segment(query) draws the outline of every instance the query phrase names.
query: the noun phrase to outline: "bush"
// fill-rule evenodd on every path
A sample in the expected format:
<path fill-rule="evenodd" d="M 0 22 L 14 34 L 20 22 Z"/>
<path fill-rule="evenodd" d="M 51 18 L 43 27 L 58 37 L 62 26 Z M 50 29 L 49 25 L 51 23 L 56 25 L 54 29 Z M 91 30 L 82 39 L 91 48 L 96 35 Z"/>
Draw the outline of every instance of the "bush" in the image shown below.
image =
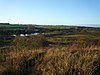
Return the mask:
<path fill-rule="evenodd" d="M 26 48 L 30 49 L 35 48 L 44 47 L 48 46 L 48 42 L 46 41 L 46 37 L 45 37 L 41 35 L 36 35 L 28 37 L 24 37 L 18 36 L 20 37 L 15 37 L 14 41 L 13 39 L 13 44 L 16 48 L 17 46 L 17 50 L 19 47 L 19 49 Z"/>

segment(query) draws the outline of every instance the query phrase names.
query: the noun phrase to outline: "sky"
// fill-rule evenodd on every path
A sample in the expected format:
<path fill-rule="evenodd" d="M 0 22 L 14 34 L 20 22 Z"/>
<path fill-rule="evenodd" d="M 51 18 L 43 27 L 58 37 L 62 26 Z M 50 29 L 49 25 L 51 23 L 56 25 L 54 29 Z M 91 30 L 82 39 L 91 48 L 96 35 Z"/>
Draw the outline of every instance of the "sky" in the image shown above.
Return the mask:
<path fill-rule="evenodd" d="M 5 23 L 20 24 L 43 24 L 47 25 L 47 24 L 51 25 L 49 24 L 60 25 L 83 25 L 92 26 L 90 25 L 95 26 L 100 26 L 100 0 L 0 0 L 0 22 L 2 23 L 7 22 Z"/>

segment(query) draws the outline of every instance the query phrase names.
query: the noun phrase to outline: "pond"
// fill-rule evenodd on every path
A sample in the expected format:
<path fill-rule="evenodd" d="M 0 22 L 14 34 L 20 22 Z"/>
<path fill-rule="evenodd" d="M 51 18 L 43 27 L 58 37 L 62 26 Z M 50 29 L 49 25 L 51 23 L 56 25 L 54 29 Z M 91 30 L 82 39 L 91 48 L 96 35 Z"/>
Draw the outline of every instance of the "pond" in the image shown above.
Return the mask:
<path fill-rule="evenodd" d="M 18 35 L 14 34 L 11 36 L 27 36 L 38 35 L 40 33 L 33 33 L 29 34 L 20 34 Z"/>

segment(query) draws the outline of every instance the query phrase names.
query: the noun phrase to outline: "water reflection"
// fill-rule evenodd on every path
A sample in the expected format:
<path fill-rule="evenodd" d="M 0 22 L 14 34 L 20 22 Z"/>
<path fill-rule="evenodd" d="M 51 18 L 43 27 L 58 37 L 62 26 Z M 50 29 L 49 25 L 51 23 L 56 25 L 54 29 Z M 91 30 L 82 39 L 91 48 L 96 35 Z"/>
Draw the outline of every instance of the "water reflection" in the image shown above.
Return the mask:
<path fill-rule="evenodd" d="M 22 34 L 16 35 L 18 34 L 14 34 L 11 36 L 27 36 L 38 35 L 40 33 L 32 33 L 30 34 Z"/>

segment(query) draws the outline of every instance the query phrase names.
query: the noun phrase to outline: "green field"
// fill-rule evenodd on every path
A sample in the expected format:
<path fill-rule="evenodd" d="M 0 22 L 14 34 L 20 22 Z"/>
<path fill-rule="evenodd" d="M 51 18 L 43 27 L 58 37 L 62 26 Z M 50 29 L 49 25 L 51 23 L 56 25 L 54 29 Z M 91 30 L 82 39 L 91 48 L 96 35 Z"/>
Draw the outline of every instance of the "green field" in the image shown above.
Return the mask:
<path fill-rule="evenodd" d="M 26 29 L 27 27 L 27 25 L 17 24 L 10 24 L 8 25 L 4 24 L 0 24 L 0 29 L 9 30 L 13 30 L 22 29 Z"/>
<path fill-rule="evenodd" d="M 71 26 L 59 25 L 53 25 L 55 26 L 51 25 L 33 25 L 34 27 L 39 28 L 46 28 L 51 29 L 49 28 L 60 29 L 68 29 L 78 27 L 76 26 Z M 10 25 L 4 24 L 0 24 L 0 30 L 2 28 L 6 29 L 4 28 L 9 29 L 23 29 L 27 28 L 28 24 L 8 24 Z"/>

